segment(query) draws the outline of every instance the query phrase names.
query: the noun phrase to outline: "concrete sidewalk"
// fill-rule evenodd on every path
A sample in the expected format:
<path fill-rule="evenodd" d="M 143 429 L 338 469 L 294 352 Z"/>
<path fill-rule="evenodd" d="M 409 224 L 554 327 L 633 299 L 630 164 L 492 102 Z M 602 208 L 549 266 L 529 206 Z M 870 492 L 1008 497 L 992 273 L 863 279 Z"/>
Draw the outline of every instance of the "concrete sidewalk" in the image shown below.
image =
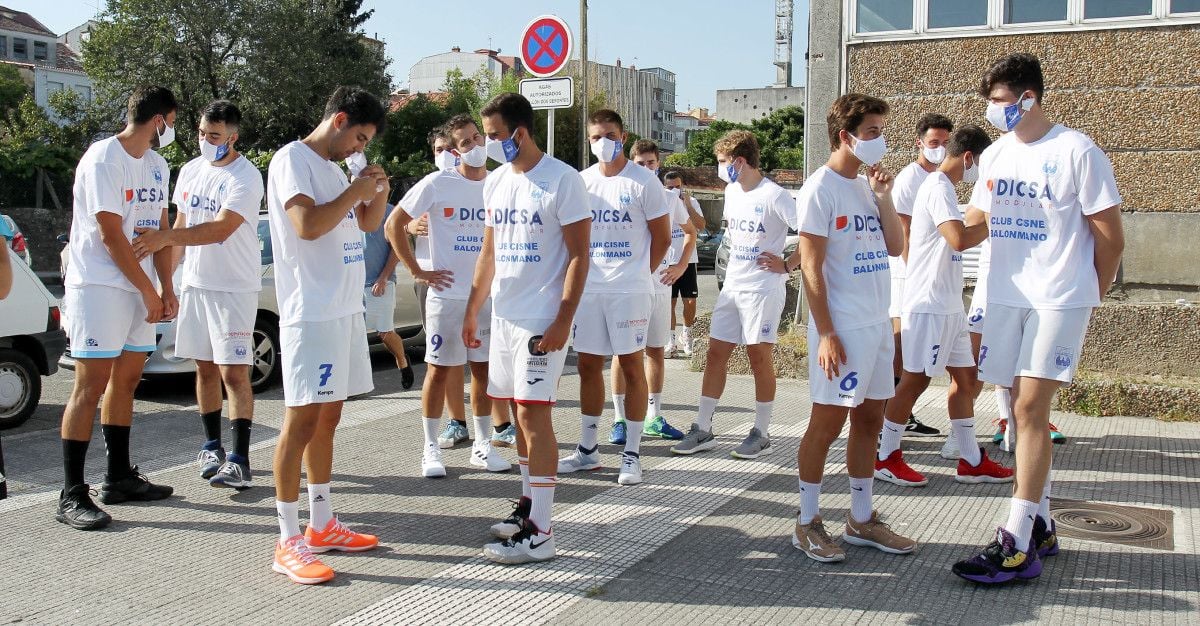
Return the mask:
<path fill-rule="evenodd" d="M 1170 511 L 1175 536 L 1169 550 L 1068 539 L 1037 582 L 992 589 L 979 588 L 950 575 L 949 565 L 981 546 L 1005 516 L 1009 485 L 957 485 L 951 463 L 936 456 L 943 439 L 905 440 L 906 457 L 932 480 L 926 489 L 906 489 L 876 482 L 877 506 L 894 528 L 922 542 L 915 554 L 901 557 L 850 546 L 846 563 L 825 566 L 811 561 L 789 544 L 797 506 L 795 450 L 808 415 L 807 384 L 780 380 L 771 454 L 749 462 L 727 456 L 753 420 L 752 380 L 735 376 L 730 381 L 714 426 L 723 444 L 715 451 L 690 457 L 671 456 L 668 441 L 643 443 L 646 485 L 618 487 L 615 468 L 560 478 L 555 515 L 559 559 L 519 568 L 492 565 L 479 556 L 490 523 L 506 515 L 520 488 L 517 474 L 489 475 L 468 466 L 468 446 L 446 452 L 449 477 L 440 481 L 419 478 L 420 414 L 415 392 L 386 392 L 349 402 L 339 438 L 332 497 L 342 520 L 382 538 L 378 551 L 327 557 L 339 576 L 326 586 L 304 588 L 269 570 L 276 528 L 269 457 L 281 416 L 277 402 L 259 410 L 254 459 L 256 487 L 244 493 L 213 489 L 200 481 L 187 457 L 153 472 L 154 480 L 175 486 L 177 496 L 160 503 L 106 507 L 116 520 L 107 531 L 76 532 L 53 521 L 55 491 L 32 487 L 0 505 L 8 544 L 1 552 L 0 623 L 83 623 L 521 623 L 918 622 L 1195 623 L 1200 616 L 1200 560 L 1196 557 L 1200 498 L 1200 425 L 1056 414 L 1052 418 L 1071 440 L 1055 449 L 1056 496 Z M 664 407 L 669 422 L 686 429 L 699 394 L 700 376 L 676 361 L 669 362 Z M 822 505 L 832 533 L 839 533 L 849 505 L 842 439 L 831 454 Z M 572 371 L 561 383 L 563 401 L 555 411 L 560 447 L 566 453 L 578 435 L 578 379 Z M 139 419 L 195 437 L 187 408 L 164 407 Z M 944 388 L 933 387 L 917 414 L 945 431 Z M 986 393 L 977 411 L 981 441 L 990 441 L 994 405 Z M 10 469 L 16 475 L 16 445 L 50 449 L 31 437 L 11 446 Z M 605 463 L 615 465 L 618 449 L 602 445 Z M 1012 458 L 986 443 L 989 454 L 1007 464 Z M 89 477 L 103 466 L 91 463 Z"/>

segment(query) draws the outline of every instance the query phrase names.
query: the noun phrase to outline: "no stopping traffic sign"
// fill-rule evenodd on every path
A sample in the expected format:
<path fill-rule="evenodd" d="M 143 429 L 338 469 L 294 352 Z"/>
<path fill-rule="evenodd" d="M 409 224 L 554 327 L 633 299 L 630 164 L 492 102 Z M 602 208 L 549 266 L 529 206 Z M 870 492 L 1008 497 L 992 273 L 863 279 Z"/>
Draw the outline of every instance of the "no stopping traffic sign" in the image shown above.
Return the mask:
<path fill-rule="evenodd" d="M 520 54 L 526 70 L 531 74 L 538 77 L 549 77 L 560 71 L 570 58 L 572 43 L 571 31 L 562 19 L 553 15 L 544 15 L 533 19 L 522 32 L 520 44 Z"/>

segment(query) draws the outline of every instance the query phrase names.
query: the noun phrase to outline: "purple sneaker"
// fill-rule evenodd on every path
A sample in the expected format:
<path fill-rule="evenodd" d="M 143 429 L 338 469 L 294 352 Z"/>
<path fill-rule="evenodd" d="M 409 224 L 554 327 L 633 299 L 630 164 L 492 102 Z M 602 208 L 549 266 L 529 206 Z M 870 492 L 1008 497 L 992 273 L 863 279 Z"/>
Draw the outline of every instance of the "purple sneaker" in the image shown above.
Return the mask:
<path fill-rule="evenodd" d="M 1036 546 L 1039 559 L 1057 555 L 1061 549 L 1057 539 L 1055 522 L 1052 519 L 1048 528 L 1041 516 L 1037 516 L 1034 523 L 1031 538 L 1031 543 Z"/>
<path fill-rule="evenodd" d="M 1042 564 L 1038 557 L 1037 551 L 1032 549 L 1034 543 L 1025 551 L 1021 551 L 1016 548 L 1016 540 L 1014 536 L 1002 528 L 998 528 L 995 539 L 979 554 L 969 559 L 955 563 L 951 570 L 955 575 L 970 581 L 983 584 L 994 584 L 1003 583 L 1016 579 L 1026 580 L 1038 577 L 1042 569 Z"/>

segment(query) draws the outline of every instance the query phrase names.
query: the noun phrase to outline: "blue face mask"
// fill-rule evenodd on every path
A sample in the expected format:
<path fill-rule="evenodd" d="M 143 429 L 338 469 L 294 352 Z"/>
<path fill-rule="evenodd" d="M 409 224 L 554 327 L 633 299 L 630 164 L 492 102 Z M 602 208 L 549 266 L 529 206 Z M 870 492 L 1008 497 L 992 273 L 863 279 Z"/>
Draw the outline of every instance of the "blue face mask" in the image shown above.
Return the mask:
<path fill-rule="evenodd" d="M 497 162 L 502 164 L 510 162 L 516 158 L 519 152 L 519 146 L 515 141 L 511 135 L 508 139 L 499 140 L 487 139 L 485 143 L 485 149 L 488 156 Z"/>
<path fill-rule="evenodd" d="M 1001 105 L 994 103 L 988 103 L 986 111 L 986 118 L 994 127 L 1003 132 L 1010 132 L 1017 126 L 1023 117 L 1024 112 L 1030 110 L 1035 102 L 1034 98 L 1022 98 L 1010 105 Z"/>

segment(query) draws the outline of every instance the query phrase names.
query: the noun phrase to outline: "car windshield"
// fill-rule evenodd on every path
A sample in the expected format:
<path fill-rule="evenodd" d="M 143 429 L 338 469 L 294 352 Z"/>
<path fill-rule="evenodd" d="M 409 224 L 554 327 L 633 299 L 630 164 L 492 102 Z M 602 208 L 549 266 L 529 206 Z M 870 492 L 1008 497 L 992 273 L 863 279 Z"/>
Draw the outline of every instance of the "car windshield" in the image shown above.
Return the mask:
<path fill-rule="evenodd" d="M 258 239 L 260 244 L 261 262 L 264 267 L 273 263 L 273 256 L 269 225 L 269 221 L 265 219 L 260 219 L 258 225 Z"/>

